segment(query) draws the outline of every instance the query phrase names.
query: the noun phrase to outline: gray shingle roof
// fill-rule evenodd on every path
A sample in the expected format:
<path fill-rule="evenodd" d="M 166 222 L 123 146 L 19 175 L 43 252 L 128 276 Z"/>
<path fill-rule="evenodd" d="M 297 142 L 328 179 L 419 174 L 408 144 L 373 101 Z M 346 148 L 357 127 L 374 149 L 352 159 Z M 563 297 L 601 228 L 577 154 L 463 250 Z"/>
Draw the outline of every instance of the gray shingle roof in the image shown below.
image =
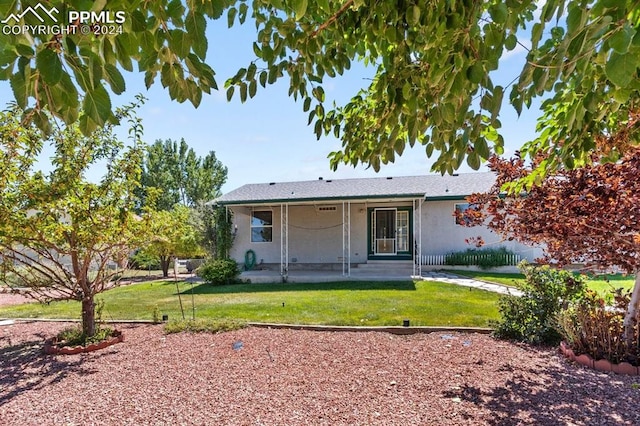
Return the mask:
<path fill-rule="evenodd" d="M 215 202 L 219 204 L 249 204 L 256 203 L 333 200 L 343 200 L 387 198 L 461 198 L 476 192 L 486 192 L 491 187 L 495 180 L 495 175 L 489 171 L 482 173 L 463 173 L 454 176 L 446 175 L 432 175 L 386 178 L 335 179 L 307 181 L 252 184 L 245 185 L 221 196 Z"/>

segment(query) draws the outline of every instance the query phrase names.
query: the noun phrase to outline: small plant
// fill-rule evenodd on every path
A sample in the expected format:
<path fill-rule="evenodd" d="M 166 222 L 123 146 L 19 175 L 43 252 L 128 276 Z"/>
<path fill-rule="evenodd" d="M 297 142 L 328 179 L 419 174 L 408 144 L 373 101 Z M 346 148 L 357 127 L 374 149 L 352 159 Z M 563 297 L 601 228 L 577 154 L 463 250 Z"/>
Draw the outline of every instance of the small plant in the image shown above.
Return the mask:
<path fill-rule="evenodd" d="M 561 339 L 556 320 L 558 314 L 568 306 L 569 302 L 576 300 L 584 294 L 585 286 L 583 278 L 575 275 L 568 271 L 554 269 L 548 266 L 536 267 L 522 261 L 519 266 L 525 277 L 525 281 L 522 285 L 523 297 L 518 297 L 509 295 L 501 297 L 498 303 L 498 308 L 502 318 L 494 324 L 496 337 L 521 341 L 534 344 L 557 344 Z"/>
<path fill-rule="evenodd" d="M 154 323 L 160 323 L 161 321 L 160 313 L 158 305 L 156 304 L 154 307 L 152 315 L 152 319 Z"/>
<path fill-rule="evenodd" d="M 95 308 L 95 319 L 96 323 L 103 323 L 102 318 L 103 311 L 105 306 L 105 303 L 104 299 L 99 299 L 96 301 Z"/>
<path fill-rule="evenodd" d="M 204 332 L 211 333 L 218 333 L 232 331 L 244 328 L 248 325 L 245 323 L 233 320 L 223 319 L 197 319 L 193 320 L 186 320 L 172 321 L 166 324 L 164 330 L 166 334 L 178 333 L 183 332 L 200 333 Z"/>
<path fill-rule="evenodd" d="M 508 250 L 504 247 L 488 249 L 476 250 L 478 249 L 468 249 L 464 251 L 456 252 L 450 254 L 445 257 L 444 264 L 449 265 L 474 266 L 478 266 L 482 269 L 487 269 L 495 267 L 513 265 L 519 257 L 516 254 Z"/>
<path fill-rule="evenodd" d="M 59 332 L 56 337 L 57 346 L 61 347 L 66 346 L 86 346 L 90 344 L 102 342 L 112 336 L 114 331 L 110 328 L 106 327 L 98 327 L 94 336 L 88 337 L 84 334 L 81 326 L 70 326 Z"/>
<path fill-rule="evenodd" d="M 617 290 L 604 297 L 593 291 L 587 290 L 584 296 L 572 303 L 570 307 L 558 315 L 559 329 L 563 337 L 576 354 L 587 354 L 597 360 L 604 359 L 614 363 L 628 362 L 634 365 L 639 365 L 640 357 L 640 326 L 635 326 L 634 346 L 629 348 L 624 338 L 624 318 L 630 299 L 630 291 Z M 612 300 L 611 304 L 606 300 Z"/>
<path fill-rule="evenodd" d="M 202 278 L 208 283 L 215 285 L 224 285 L 238 282 L 238 278 L 240 274 L 237 262 L 231 259 L 209 259 L 201 266 L 196 271 L 197 275 Z"/>

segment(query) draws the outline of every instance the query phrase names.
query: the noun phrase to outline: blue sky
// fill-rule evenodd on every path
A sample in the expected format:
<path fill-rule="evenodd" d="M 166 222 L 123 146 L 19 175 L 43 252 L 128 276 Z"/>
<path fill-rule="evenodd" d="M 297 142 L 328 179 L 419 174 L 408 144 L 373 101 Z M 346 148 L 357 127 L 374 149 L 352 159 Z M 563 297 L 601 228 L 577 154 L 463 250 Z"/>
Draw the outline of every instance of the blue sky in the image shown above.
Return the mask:
<path fill-rule="evenodd" d="M 275 181 L 312 180 L 319 177 L 334 178 L 416 175 L 429 173 L 433 160 L 427 158 L 421 146 L 406 150 L 396 163 L 383 166 L 379 174 L 365 167 L 340 166 L 336 173 L 330 170 L 327 154 L 340 148 L 340 141 L 332 137 L 324 137 L 317 141 L 312 127 L 307 126 L 307 113 L 302 111 L 302 104 L 287 96 L 288 82 L 284 79 L 264 89 L 260 87 L 256 96 L 243 104 L 237 99 L 227 102 L 223 83 L 241 67 L 248 65 L 253 56 L 252 43 L 256 28 L 251 23 L 228 30 L 225 19 L 208 23 L 209 47 L 207 62 L 215 69 L 217 83 L 222 90 L 204 96 L 197 110 L 189 103 L 180 104 L 170 99 L 167 91 L 162 88 L 158 79 L 148 92 L 144 86 L 142 73 L 124 73 L 128 88 L 124 95 L 112 97 L 113 105 L 129 103 L 135 94 L 142 93 L 148 100 L 138 113 L 143 120 L 145 142 L 152 143 L 158 139 L 184 140 L 202 157 L 213 150 L 218 158 L 229 170 L 227 183 L 222 188 L 224 193 L 244 184 Z M 525 142 L 534 138 L 537 110 L 526 111 L 518 118 L 511 106 L 505 105 L 501 118 L 506 146 L 505 155 L 510 155 Z M 361 88 L 367 85 L 367 79 L 372 76 L 373 70 L 356 64 L 346 74 L 324 82 L 327 99 L 345 103 Z M 516 49 L 504 58 L 499 73 L 493 76 L 495 84 L 508 84 L 518 75 L 524 60 L 524 51 Z M 14 99 L 8 82 L 0 80 L 0 97 L 6 101 Z M 50 167 L 46 152 L 40 166 L 44 171 Z M 95 175 L 88 178 L 98 179 L 99 171 L 94 171 Z M 463 166 L 460 171 L 471 171 Z"/>

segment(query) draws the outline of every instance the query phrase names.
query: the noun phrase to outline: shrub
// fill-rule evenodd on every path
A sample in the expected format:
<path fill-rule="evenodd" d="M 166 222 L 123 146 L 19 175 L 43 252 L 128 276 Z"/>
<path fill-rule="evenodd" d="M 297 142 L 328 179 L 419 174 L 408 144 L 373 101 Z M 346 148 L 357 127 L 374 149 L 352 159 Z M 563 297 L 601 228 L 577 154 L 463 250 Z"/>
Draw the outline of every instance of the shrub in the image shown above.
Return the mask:
<path fill-rule="evenodd" d="M 198 269 L 198 268 L 204 264 L 205 260 L 203 259 L 190 259 L 186 261 L 186 268 L 189 274 L 190 273 L 191 273 Z"/>
<path fill-rule="evenodd" d="M 101 327 L 97 328 L 95 334 L 90 337 L 86 336 L 83 331 L 81 326 L 75 325 L 63 329 L 57 334 L 56 338 L 58 346 L 86 346 L 93 343 L 98 343 L 107 339 L 113 335 L 113 329 L 106 327 Z"/>
<path fill-rule="evenodd" d="M 240 272 L 237 262 L 231 259 L 209 259 L 201 266 L 196 271 L 197 275 L 202 278 L 208 283 L 215 285 L 222 285 L 237 282 Z"/>
<path fill-rule="evenodd" d="M 584 294 L 585 286 L 583 278 L 568 271 L 554 269 L 548 266 L 534 266 L 522 261 L 519 266 L 526 278 L 521 288 L 524 294 L 520 297 L 510 295 L 501 297 L 498 303 L 498 308 L 502 318 L 496 323 L 494 333 L 497 337 L 521 341 L 534 344 L 557 344 L 561 339 L 556 318 L 563 308 L 567 307 L 569 302 L 576 300 Z"/>
<path fill-rule="evenodd" d="M 624 319 L 631 297 L 630 290 L 617 289 L 613 293 L 613 304 L 610 304 L 596 292 L 587 289 L 584 296 L 558 315 L 559 332 L 576 354 L 587 354 L 596 360 L 606 359 L 613 363 L 628 362 L 634 365 L 639 365 L 640 357 L 640 325 L 636 325 L 634 338 L 635 346 L 628 348 L 623 336 L 624 326 Z"/>
<path fill-rule="evenodd" d="M 241 329 L 246 327 L 245 323 L 233 320 L 223 319 L 197 319 L 195 320 L 189 320 L 171 321 L 165 325 L 164 329 L 167 334 L 183 332 L 186 331 L 194 333 L 204 332 L 213 333 L 219 333 Z"/>
<path fill-rule="evenodd" d="M 129 268 L 139 270 L 156 270 L 160 269 L 160 261 L 158 257 L 150 255 L 146 251 L 142 250 L 137 250 L 129 259 Z"/>
<path fill-rule="evenodd" d="M 477 250 L 475 249 L 468 249 L 465 251 L 456 252 L 446 255 L 444 262 L 447 265 L 458 265 L 467 266 L 474 265 L 478 266 L 482 269 L 488 269 L 494 267 L 513 265 L 518 257 L 516 254 L 508 250 L 504 247 L 498 248 Z"/>

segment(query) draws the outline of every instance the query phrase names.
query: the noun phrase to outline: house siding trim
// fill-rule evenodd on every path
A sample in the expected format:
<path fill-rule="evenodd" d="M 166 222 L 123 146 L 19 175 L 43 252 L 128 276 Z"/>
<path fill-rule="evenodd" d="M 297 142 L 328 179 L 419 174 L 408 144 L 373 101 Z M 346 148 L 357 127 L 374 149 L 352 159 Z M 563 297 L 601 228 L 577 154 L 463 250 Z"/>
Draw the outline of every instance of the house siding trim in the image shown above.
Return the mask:
<path fill-rule="evenodd" d="M 426 194 L 420 193 L 422 194 L 401 194 L 379 195 L 371 195 L 340 197 L 316 197 L 298 198 L 276 199 L 255 199 L 247 200 L 227 201 L 215 202 L 219 205 L 224 206 L 241 206 L 262 205 L 269 204 L 278 205 L 282 203 L 287 203 L 291 204 L 296 203 L 306 203 L 310 204 L 322 202 L 336 202 L 359 201 L 373 200 L 378 201 L 385 200 L 402 202 L 403 201 L 411 201 L 416 198 L 424 198 Z"/>

